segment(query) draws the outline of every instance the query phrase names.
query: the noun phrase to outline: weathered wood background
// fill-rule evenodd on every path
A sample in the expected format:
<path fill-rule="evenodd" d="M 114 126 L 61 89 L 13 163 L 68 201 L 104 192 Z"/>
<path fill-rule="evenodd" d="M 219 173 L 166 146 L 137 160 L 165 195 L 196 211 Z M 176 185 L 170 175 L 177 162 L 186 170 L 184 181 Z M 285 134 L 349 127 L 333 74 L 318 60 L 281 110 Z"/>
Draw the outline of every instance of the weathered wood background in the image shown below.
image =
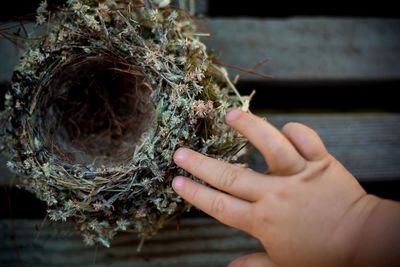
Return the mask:
<path fill-rule="evenodd" d="M 252 111 L 265 117 L 279 128 L 287 122 L 295 121 L 307 124 L 317 130 L 329 149 L 356 177 L 368 192 L 400 200 L 400 118 L 398 102 L 395 92 L 400 84 L 400 19 L 317 17 L 264 18 L 240 18 L 212 17 L 202 21 L 204 28 L 212 34 L 206 42 L 209 48 L 215 50 L 226 64 L 249 68 L 268 56 L 269 62 L 261 66 L 257 71 L 271 73 L 273 80 L 245 74 L 231 68 L 232 75 L 241 74 L 241 82 L 237 85 L 243 93 L 248 93 L 253 87 L 258 89 Z M 172 222 L 155 237 L 147 242 L 141 254 L 135 252 L 138 241 L 133 235 L 122 235 L 117 238 L 110 249 L 85 247 L 77 235 L 68 233 L 72 228 L 71 224 L 55 226 L 43 221 L 44 206 L 27 193 L 8 189 L 12 182 L 12 175 L 5 169 L 5 159 L 0 157 L 0 266 L 191 266 L 225 266 L 236 257 L 263 249 L 258 241 L 237 230 L 226 227 L 198 212 L 181 219 L 180 230 L 176 229 L 176 222 Z M 0 38 L 0 84 L 9 79 L 13 68 L 18 59 L 18 51 L 6 40 Z M 265 171 L 265 162 L 253 148 L 244 160 L 257 171 Z M 207 1 L 199 1 L 201 12 L 207 14 Z"/>
<path fill-rule="evenodd" d="M 72 231 L 72 225 L 63 225 L 59 227 L 46 226 L 39 230 L 42 221 L 36 220 L 6 220 L 0 221 L 0 260 L 1 266 L 6 267 L 21 265 L 40 267 L 66 266 L 111 266 L 115 267 L 130 266 L 147 266 L 151 267 L 166 266 L 188 266 L 192 267 L 215 266 L 226 266 L 232 260 L 242 255 L 256 251 L 262 251 L 262 247 L 258 241 L 253 239 L 239 231 L 222 225 L 214 220 L 207 218 L 198 218 L 194 219 L 185 219 L 181 221 L 179 231 L 174 223 L 169 224 L 154 237 L 145 243 L 141 252 L 137 254 L 136 250 L 139 240 L 132 235 L 126 234 L 117 237 L 111 248 L 107 249 L 102 247 L 88 247 L 83 245 L 80 237 L 75 234 L 67 234 Z"/>

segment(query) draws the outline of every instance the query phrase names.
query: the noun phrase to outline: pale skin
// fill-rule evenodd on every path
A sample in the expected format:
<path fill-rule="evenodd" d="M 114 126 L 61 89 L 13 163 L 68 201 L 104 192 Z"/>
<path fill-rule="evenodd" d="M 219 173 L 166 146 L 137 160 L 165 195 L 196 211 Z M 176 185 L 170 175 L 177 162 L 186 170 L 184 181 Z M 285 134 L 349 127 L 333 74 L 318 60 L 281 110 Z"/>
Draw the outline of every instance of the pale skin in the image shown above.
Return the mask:
<path fill-rule="evenodd" d="M 259 173 L 247 168 L 240 167 L 208 157 L 189 149 L 181 148 L 174 153 L 174 163 L 213 187 L 199 184 L 190 179 L 180 176 L 173 178 L 173 189 L 186 200 L 226 225 L 243 230 L 260 241 L 267 252 L 248 255 L 231 262 L 229 267 L 245 266 L 250 267 L 266 267 L 377 266 L 400 266 L 400 204 L 394 201 L 386 200 L 367 194 L 350 172 L 341 165 L 326 149 L 323 143 L 315 131 L 301 124 L 289 123 L 279 130 L 266 121 L 252 114 L 235 109 L 226 114 L 226 123 L 245 136 L 263 155 L 269 167 L 268 173 Z"/>

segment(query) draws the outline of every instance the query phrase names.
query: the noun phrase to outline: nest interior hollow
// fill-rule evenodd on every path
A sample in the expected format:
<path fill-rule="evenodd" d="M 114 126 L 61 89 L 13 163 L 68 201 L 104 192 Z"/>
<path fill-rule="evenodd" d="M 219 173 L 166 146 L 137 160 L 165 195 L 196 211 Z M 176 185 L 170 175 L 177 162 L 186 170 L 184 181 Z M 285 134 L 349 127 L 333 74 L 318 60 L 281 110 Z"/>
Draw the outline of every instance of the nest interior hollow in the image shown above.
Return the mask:
<path fill-rule="evenodd" d="M 150 102 L 151 87 L 145 81 L 141 72 L 136 68 L 117 57 L 101 55 L 77 56 L 67 64 L 59 68 L 58 73 L 49 83 L 45 96 L 40 104 L 43 121 L 42 130 L 48 146 L 62 158 L 72 163 L 89 164 L 97 163 L 105 165 L 130 159 L 141 134 L 151 126 L 154 115 L 154 106 Z"/>

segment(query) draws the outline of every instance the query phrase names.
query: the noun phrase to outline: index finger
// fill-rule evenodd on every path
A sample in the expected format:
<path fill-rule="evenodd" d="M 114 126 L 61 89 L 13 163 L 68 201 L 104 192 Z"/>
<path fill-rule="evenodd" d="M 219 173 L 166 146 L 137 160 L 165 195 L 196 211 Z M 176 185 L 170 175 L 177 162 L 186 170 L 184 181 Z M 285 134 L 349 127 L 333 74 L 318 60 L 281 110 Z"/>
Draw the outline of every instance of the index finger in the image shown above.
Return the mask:
<path fill-rule="evenodd" d="M 201 210 L 225 224 L 242 230 L 248 232 L 252 222 L 252 204 L 246 201 L 239 199 L 196 182 L 186 177 L 179 176 L 174 178 L 172 185 L 175 191 L 184 199 L 195 206 L 197 208 Z"/>
<path fill-rule="evenodd" d="M 189 149 L 184 148 L 180 148 L 175 152 L 174 157 L 175 163 L 187 171 L 211 185 L 221 190 L 245 200 L 252 201 L 257 201 L 266 193 L 267 189 L 271 186 L 272 178 L 254 171 L 236 166 L 232 164 L 208 157 Z"/>

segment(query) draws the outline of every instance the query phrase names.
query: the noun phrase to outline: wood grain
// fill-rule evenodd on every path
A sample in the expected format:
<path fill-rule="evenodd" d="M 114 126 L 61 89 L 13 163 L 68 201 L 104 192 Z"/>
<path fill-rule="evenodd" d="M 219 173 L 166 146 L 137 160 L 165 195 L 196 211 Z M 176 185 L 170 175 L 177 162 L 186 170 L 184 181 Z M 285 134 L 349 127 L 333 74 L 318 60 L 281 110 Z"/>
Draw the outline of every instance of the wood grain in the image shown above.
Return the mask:
<path fill-rule="evenodd" d="M 279 128 L 288 122 L 299 122 L 307 125 L 314 129 L 319 133 L 329 152 L 337 158 L 359 180 L 363 182 L 369 181 L 396 180 L 400 179 L 400 114 L 369 114 L 365 113 L 355 114 L 349 114 L 286 114 L 265 116 L 268 120 Z M 259 171 L 264 171 L 266 167 L 264 160 L 258 152 L 254 149 L 250 149 L 247 160 L 251 167 Z"/>
<path fill-rule="evenodd" d="M 400 19 L 350 18 L 341 18 L 319 17 L 312 18 L 302 17 L 285 19 L 226 18 L 212 18 L 204 21 L 205 28 L 212 34 L 211 38 L 204 39 L 211 50 L 215 50 L 222 58 L 224 62 L 246 68 L 250 68 L 266 57 L 270 58 L 270 62 L 261 67 L 258 71 L 271 73 L 275 80 L 377 80 L 400 79 Z M 18 58 L 18 53 L 10 42 L 0 39 L 0 82 L 9 79 Z M 243 77 L 243 80 L 264 80 L 256 76 L 248 75 Z M 231 70 L 232 77 L 239 72 Z M 32 29 L 32 23 L 26 27 Z"/>
<path fill-rule="evenodd" d="M 215 18 L 206 20 L 205 24 L 212 36 L 209 40 L 205 40 L 209 48 L 215 50 L 222 58 L 223 62 L 243 67 L 250 68 L 262 59 L 267 57 L 271 60 L 258 70 L 269 73 L 277 80 L 369 80 L 400 79 L 400 20 L 396 19 L 350 18 L 329 18 L 325 17 L 276 19 L 232 18 Z M 258 76 L 246 75 L 242 80 L 263 80 Z M 232 77 L 239 72 L 231 70 Z"/>
<path fill-rule="evenodd" d="M 154 237 L 146 242 L 141 253 L 135 253 L 139 240 L 132 234 L 118 235 L 109 249 L 101 247 L 96 248 L 85 246 L 79 236 L 72 234 L 65 235 L 72 230 L 72 224 L 52 226 L 47 224 L 38 232 L 41 222 L 37 220 L 8 220 L 0 221 L 0 266 L 6 267 L 17 266 L 35 266 L 39 267 L 62 266 L 136 266 L 156 267 L 167 266 L 186 266 L 201 267 L 206 266 L 210 267 L 225 266 L 234 259 L 242 255 L 258 251 L 262 251 L 262 247 L 258 241 L 239 231 L 225 226 L 210 218 L 198 218 L 194 219 L 183 219 L 180 224 L 180 230 L 176 230 L 176 222 L 171 222 Z"/>

